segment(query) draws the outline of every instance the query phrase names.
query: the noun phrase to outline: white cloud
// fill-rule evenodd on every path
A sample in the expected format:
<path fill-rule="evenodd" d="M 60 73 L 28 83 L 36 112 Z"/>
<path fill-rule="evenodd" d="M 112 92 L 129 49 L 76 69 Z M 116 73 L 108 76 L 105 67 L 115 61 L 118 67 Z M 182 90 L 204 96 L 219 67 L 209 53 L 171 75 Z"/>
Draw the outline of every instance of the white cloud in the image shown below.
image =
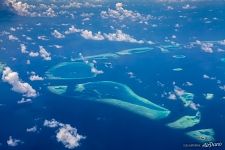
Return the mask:
<path fill-rule="evenodd" d="M 34 127 L 28 128 L 25 130 L 28 132 L 37 132 L 37 126 L 32 126 Z"/>
<path fill-rule="evenodd" d="M 194 9 L 196 7 L 189 5 L 191 4 L 187 4 L 181 7 L 184 9 Z"/>
<path fill-rule="evenodd" d="M 50 7 L 44 12 L 43 11 L 43 15 L 50 17 L 55 17 L 56 15 L 55 11 Z"/>
<path fill-rule="evenodd" d="M 214 94 L 210 93 L 206 93 L 205 95 L 204 93 L 205 99 L 210 100 L 214 98 Z"/>
<path fill-rule="evenodd" d="M 52 33 L 52 35 L 56 38 L 61 39 L 66 37 L 63 35 L 63 34 L 56 30 L 55 29 Z"/>
<path fill-rule="evenodd" d="M 143 15 L 137 12 L 130 10 L 128 10 L 124 8 L 122 3 L 116 3 L 115 7 L 115 11 L 114 9 L 109 9 L 106 11 L 101 11 L 101 17 L 104 18 L 109 18 L 121 20 L 128 19 L 132 21 L 136 21 L 142 23 L 146 23 L 147 25 L 147 22 L 153 17 L 149 15 Z"/>
<path fill-rule="evenodd" d="M 54 45 L 52 46 L 58 49 L 62 48 L 64 46 L 58 45 Z"/>
<path fill-rule="evenodd" d="M 137 40 L 131 36 L 127 34 L 122 32 L 122 30 L 117 30 L 116 33 L 114 33 L 104 34 L 105 38 L 106 38 L 110 41 L 121 41 L 125 42 L 136 43 L 142 44 L 145 42 L 142 40 Z"/>
<path fill-rule="evenodd" d="M 49 120 L 45 120 L 43 125 L 50 128 L 55 128 L 59 126 L 60 126 L 64 125 L 54 119 L 50 120 L 49 122 Z"/>
<path fill-rule="evenodd" d="M 99 40 L 97 41 L 104 40 L 115 41 L 122 42 L 126 42 L 142 44 L 145 43 L 143 40 L 138 40 L 131 36 L 131 35 L 125 33 L 124 34 L 122 30 L 116 30 L 116 32 L 114 33 L 102 33 L 99 31 L 96 33 L 94 33 L 91 31 L 90 30 L 78 29 L 73 26 L 71 26 L 66 32 L 65 30 L 65 34 L 78 33 L 80 33 L 81 36 L 86 39 L 91 40 Z M 147 43 L 149 44 L 153 44 L 148 41 Z"/>
<path fill-rule="evenodd" d="M 66 32 L 65 30 L 65 34 L 69 34 L 81 32 L 81 29 L 77 29 L 76 27 L 72 25 Z"/>
<path fill-rule="evenodd" d="M 26 64 L 30 65 L 28 64 L 31 64 L 30 60 L 28 60 L 27 59 Z"/>
<path fill-rule="evenodd" d="M 40 40 L 46 41 L 49 40 L 46 36 L 43 35 L 41 36 L 36 37 Z"/>
<path fill-rule="evenodd" d="M 24 44 L 20 44 L 22 54 L 23 53 L 27 53 L 29 52 L 25 49 L 27 49 L 25 45 Z"/>
<path fill-rule="evenodd" d="M 84 30 L 82 31 L 81 32 L 81 36 L 85 38 L 85 39 L 98 40 L 104 40 L 105 39 L 104 36 L 100 33 L 102 32 L 99 32 L 95 34 L 92 33 L 92 31 Z"/>
<path fill-rule="evenodd" d="M 28 78 L 32 81 L 40 81 L 44 80 L 44 78 L 39 76 L 40 75 L 36 75 L 35 73 L 33 74 Z"/>
<path fill-rule="evenodd" d="M 177 99 L 176 94 L 172 93 L 174 92 L 169 92 L 168 95 L 168 99 L 172 100 L 176 100 Z"/>
<path fill-rule="evenodd" d="M 5 67 L 3 71 L 2 78 L 3 81 L 9 83 L 11 86 L 12 84 L 12 90 L 16 92 L 21 93 L 25 96 L 28 97 L 36 97 L 37 95 L 36 89 L 35 91 L 30 84 L 23 82 L 20 78 L 19 80 L 19 76 L 17 72 L 13 72 L 10 67 Z"/>
<path fill-rule="evenodd" d="M 34 57 L 40 56 L 39 55 L 39 53 L 37 52 L 32 52 L 32 50 L 29 54 L 29 56 Z"/>
<path fill-rule="evenodd" d="M 63 143 L 65 147 L 69 149 L 73 149 L 79 146 L 80 139 L 81 140 L 85 138 L 85 137 L 77 133 L 77 129 L 72 127 L 68 124 L 65 124 L 64 126 L 60 128 L 56 135 L 57 141 Z"/>
<path fill-rule="evenodd" d="M 222 40 L 218 42 L 220 43 L 218 44 L 225 45 L 225 40 Z"/>
<path fill-rule="evenodd" d="M 8 38 L 10 41 L 18 41 L 19 40 L 16 36 L 12 35 L 9 35 Z"/>
<path fill-rule="evenodd" d="M 95 74 L 96 75 L 103 74 L 105 72 L 103 70 L 99 70 L 96 68 L 94 63 L 90 63 L 91 68 L 91 72 Z"/>
<path fill-rule="evenodd" d="M 22 141 L 17 139 L 13 139 L 12 136 L 9 136 L 9 139 L 7 141 L 8 146 L 14 147 L 19 146 L 17 145 L 24 143 Z"/>
<path fill-rule="evenodd" d="M 32 6 L 30 6 L 26 3 L 22 3 L 21 1 L 13 0 L 7 0 L 5 1 L 7 5 L 11 6 L 19 15 L 25 16 L 30 14 L 29 12 L 29 8 Z"/>
<path fill-rule="evenodd" d="M 213 53 L 213 44 L 211 43 L 202 43 L 201 48 L 204 52 L 211 53 Z"/>
<path fill-rule="evenodd" d="M 215 77 L 211 77 L 205 74 L 204 73 L 203 78 L 206 79 L 215 80 L 216 78 Z"/>
<path fill-rule="evenodd" d="M 79 55 L 82 61 L 86 64 L 90 65 L 91 69 L 91 72 L 96 75 L 102 74 L 105 72 L 102 70 L 98 70 L 95 65 L 97 63 L 96 59 L 95 61 L 94 59 L 92 63 L 87 60 L 82 54 L 83 53 L 79 53 Z"/>
<path fill-rule="evenodd" d="M 202 42 L 197 40 L 195 43 L 195 44 L 199 45 L 204 52 L 209 53 L 213 53 L 213 45 L 214 47 L 213 43 L 206 42 Z"/>
<path fill-rule="evenodd" d="M 43 59 L 49 61 L 47 60 L 51 60 L 51 54 L 48 52 L 46 50 L 43 46 L 39 46 L 39 51 L 40 55 Z"/>
<path fill-rule="evenodd" d="M 80 140 L 85 139 L 85 137 L 77 133 L 77 129 L 68 124 L 64 124 L 59 122 L 54 119 L 50 120 L 45 120 L 44 122 L 44 126 L 47 127 L 54 128 L 58 128 L 58 129 L 56 133 L 56 137 L 57 141 L 62 143 L 65 147 L 69 149 L 73 149 L 79 146 L 80 144 Z"/>
<path fill-rule="evenodd" d="M 16 103 L 20 104 L 27 103 L 31 103 L 32 101 L 33 100 L 29 99 L 22 98 L 21 100 Z"/>

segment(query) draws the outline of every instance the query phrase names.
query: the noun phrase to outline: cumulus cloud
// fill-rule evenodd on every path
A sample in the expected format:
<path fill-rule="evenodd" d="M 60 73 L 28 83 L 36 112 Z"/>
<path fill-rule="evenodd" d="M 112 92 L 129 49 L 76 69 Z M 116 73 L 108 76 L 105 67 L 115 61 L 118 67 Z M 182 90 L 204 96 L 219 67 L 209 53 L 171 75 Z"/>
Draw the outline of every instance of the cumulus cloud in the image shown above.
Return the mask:
<path fill-rule="evenodd" d="M 93 32 L 89 30 L 85 29 L 79 29 L 72 25 L 66 32 L 65 30 L 65 34 L 66 34 L 80 33 L 81 36 L 86 39 L 91 40 L 99 40 L 97 41 L 105 40 L 112 41 L 123 42 L 136 43 L 141 44 L 145 43 L 145 41 L 136 39 L 132 36 L 123 32 L 122 30 L 116 30 L 116 32 L 112 33 L 103 33 L 99 31 L 96 33 Z M 155 44 L 151 41 L 146 41 L 147 44 Z"/>
<path fill-rule="evenodd" d="M 56 38 L 61 39 L 66 37 L 63 35 L 63 34 L 56 30 L 55 29 L 52 33 L 52 35 Z"/>
<path fill-rule="evenodd" d="M 38 74 L 37 76 L 35 72 L 32 72 L 31 76 L 28 78 L 32 81 L 40 81 L 44 80 L 44 78 L 39 76 Z"/>
<path fill-rule="evenodd" d="M 79 146 L 79 142 L 80 140 L 85 138 L 85 137 L 77 133 L 77 129 L 75 128 L 74 128 L 68 124 L 66 124 L 60 128 L 56 135 L 57 141 L 63 143 L 66 148 L 71 149 L 72 149 Z"/>
<path fill-rule="evenodd" d="M 22 3 L 21 1 L 13 0 L 7 0 L 5 1 L 6 5 L 11 6 L 13 9 L 14 10 L 20 15 L 24 16 L 29 15 L 30 15 L 30 14 L 29 10 L 31 6 L 26 3 Z"/>
<path fill-rule="evenodd" d="M 37 93 L 35 89 L 33 89 L 31 85 L 27 83 L 22 81 L 19 77 L 18 73 L 17 72 L 13 72 L 10 67 L 4 67 L 3 73 L 2 76 L 2 80 L 5 82 L 10 83 L 8 84 L 12 85 L 12 90 L 16 92 L 21 93 L 25 96 L 28 97 L 36 97 L 37 95 Z"/>
<path fill-rule="evenodd" d="M 122 30 L 118 30 L 114 33 L 104 34 L 105 38 L 106 38 L 110 41 L 121 41 L 125 42 L 136 43 L 142 44 L 145 42 L 142 40 L 138 40 L 127 34 L 122 32 Z"/>
<path fill-rule="evenodd" d="M 198 45 L 199 45 L 204 52 L 209 53 L 213 53 L 213 45 L 214 47 L 213 43 L 198 41 L 198 40 L 194 43 Z"/>
<path fill-rule="evenodd" d="M 32 101 L 29 97 L 28 99 L 22 98 L 21 100 L 16 103 L 20 104 L 27 103 L 31 103 Z"/>
<path fill-rule="evenodd" d="M 205 52 L 209 53 L 213 53 L 213 44 L 211 43 L 202 43 L 201 45 L 201 49 Z"/>
<path fill-rule="evenodd" d="M 222 40 L 218 42 L 219 44 L 224 45 L 225 45 L 225 40 Z"/>
<path fill-rule="evenodd" d="M 46 127 L 53 128 L 60 127 L 58 126 L 63 126 L 63 124 L 59 122 L 54 119 L 50 119 L 52 120 L 45 120 L 43 125 Z"/>
<path fill-rule="evenodd" d="M 65 30 L 65 34 L 69 34 L 81 32 L 82 30 L 81 29 L 77 29 L 76 27 L 72 25 L 66 32 Z"/>
<path fill-rule="evenodd" d="M 34 127 L 28 128 L 25 130 L 28 132 L 37 132 L 37 126 L 32 126 Z"/>
<path fill-rule="evenodd" d="M 43 59 L 49 61 L 47 60 L 51 60 L 51 54 L 48 52 L 46 50 L 43 46 L 39 46 L 39 53 L 40 55 Z"/>
<path fill-rule="evenodd" d="M 43 35 L 41 36 L 36 37 L 40 40 L 46 41 L 49 40 L 46 36 Z"/>
<path fill-rule="evenodd" d="M 25 45 L 24 44 L 20 44 L 22 54 L 23 53 L 27 53 L 29 52 L 25 49 L 27 49 Z"/>
<path fill-rule="evenodd" d="M 172 100 L 176 100 L 177 99 L 176 94 L 172 93 L 174 92 L 169 92 L 168 95 L 168 99 Z"/>
<path fill-rule="evenodd" d="M 19 40 L 16 36 L 12 35 L 9 35 L 8 38 L 10 41 L 18 41 Z"/>
<path fill-rule="evenodd" d="M 124 8 L 122 3 L 116 3 L 115 8 L 116 9 L 109 9 L 106 11 L 101 11 L 101 17 L 105 19 L 108 18 L 116 19 L 121 20 L 128 19 L 132 21 L 136 21 L 142 23 L 146 23 L 153 17 L 149 15 L 143 15 L 137 12 L 130 10 L 128 10 Z"/>
<path fill-rule="evenodd" d="M 12 136 L 9 136 L 9 139 L 7 141 L 8 146 L 14 147 L 19 146 L 17 145 L 24 143 L 22 141 L 17 139 L 13 139 Z"/>
<path fill-rule="evenodd" d="M 80 144 L 80 140 L 85 139 L 85 137 L 77 133 L 77 129 L 68 124 L 64 124 L 59 122 L 54 119 L 50 120 L 45 120 L 43 125 L 46 127 L 54 128 L 58 128 L 58 130 L 56 132 L 56 137 L 57 141 L 62 143 L 65 147 L 65 148 L 72 149 L 73 149 L 79 146 Z"/>
<path fill-rule="evenodd" d="M 23 2 L 19 0 L 5 0 L 5 3 L 8 7 L 9 5 L 11 9 L 19 15 L 23 16 L 40 17 L 53 17 L 57 16 L 57 15 L 53 9 L 52 7 L 56 6 L 52 4 L 50 5 L 43 4 L 43 3 L 29 4 L 29 1 L 25 2 Z"/>
<path fill-rule="evenodd" d="M 104 36 L 100 33 L 102 32 L 100 32 L 93 34 L 92 31 L 84 30 L 82 31 L 81 32 L 81 36 L 85 38 L 85 39 L 98 40 L 104 40 L 105 39 Z"/>
<path fill-rule="evenodd" d="M 43 11 L 43 15 L 50 17 L 55 17 L 56 15 L 55 11 L 50 7 L 44 12 Z"/>
<path fill-rule="evenodd" d="M 39 56 L 39 53 L 37 52 L 32 52 L 32 50 L 29 54 L 30 57 L 35 57 Z"/>

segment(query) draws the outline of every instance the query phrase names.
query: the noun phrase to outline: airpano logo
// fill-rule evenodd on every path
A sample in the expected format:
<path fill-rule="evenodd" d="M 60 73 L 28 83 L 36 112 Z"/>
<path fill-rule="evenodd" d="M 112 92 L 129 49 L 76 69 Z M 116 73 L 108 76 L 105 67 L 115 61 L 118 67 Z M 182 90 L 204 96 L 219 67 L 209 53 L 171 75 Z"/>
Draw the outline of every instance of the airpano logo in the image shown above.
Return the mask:
<path fill-rule="evenodd" d="M 191 143 L 187 144 L 183 144 L 183 147 L 188 148 L 211 148 L 209 149 L 221 147 L 223 146 L 223 143 L 221 142 L 208 142 L 203 144 Z"/>
<path fill-rule="evenodd" d="M 202 144 L 202 147 L 207 148 L 218 147 L 222 147 L 223 143 L 221 142 L 210 142 Z"/>

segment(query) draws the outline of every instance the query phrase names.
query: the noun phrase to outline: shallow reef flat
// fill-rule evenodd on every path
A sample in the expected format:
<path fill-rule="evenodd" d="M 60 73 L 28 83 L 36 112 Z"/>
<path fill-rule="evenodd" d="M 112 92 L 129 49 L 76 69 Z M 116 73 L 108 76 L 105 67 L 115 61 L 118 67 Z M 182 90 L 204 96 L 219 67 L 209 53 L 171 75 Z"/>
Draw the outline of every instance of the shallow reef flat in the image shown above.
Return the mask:
<path fill-rule="evenodd" d="M 48 86 L 49 91 L 55 94 L 60 95 L 77 98 L 81 98 L 85 100 L 87 100 L 94 101 L 111 105 L 118 107 L 142 116 L 146 117 L 150 119 L 161 119 L 165 118 L 170 114 L 169 110 L 165 108 L 155 104 L 144 98 L 138 95 L 130 88 L 126 85 L 120 83 L 109 81 L 99 81 L 97 82 L 90 82 L 76 85 L 73 93 L 66 93 L 67 89 L 67 86 Z"/>
<path fill-rule="evenodd" d="M 188 136 L 194 139 L 200 143 L 212 142 L 216 139 L 214 139 L 215 133 L 213 129 L 201 129 L 199 130 L 191 131 L 186 133 Z"/>
<path fill-rule="evenodd" d="M 153 50 L 154 48 L 147 47 L 143 47 L 141 48 L 137 48 L 131 49 L 123 50 L 116 52 L 116 54 L 121 55 L 127 55 L 136 54 L 143 53 Z"/>
<path fill-rule="evenodd" d="M 118 58 L 122 56 L 136 54 L 145 53 L 150 51 L 154 49 L 153 47 L 139 47 L 141 48 L 137 48 L 122 50 L 118 51 L 114 53 L 106 53 L 94 55 L 89 56 L 85 56 L 85 59 L 91 59 L 100 60 L 104 60 L 114 58 Z M 83 59 L 81 58 L 78 58 L 74 59 L 74 61 L 78 61 Z"/>
<path fill-rule="evenodd" d="M 46 73 L 47 80 L 48 79 L 77 79 L 92 78 L 96 76 L 97 75 L 92 72 L 91 71 L 91 65 L 87 64 L 83 62 L 63 62 L 49 69 Z"/>
<path fill-rule="evenodd" d="M 99 81 L 97 82 L 90 82 L 76 85 L 73 97 L 78 97 L 91 100 L 116 106 L 124 109 L 129 111 L 146 117 L 152 119 L 160 119 L 165 118 L 170 114 L 169 110 L 165 108 L 155 104 L 148 100 L 138 95 L 130 88 L 126 85 L 120 83 L 109 81 Z"/>
<path fill-rule="evenodd" d="M 175 121 L 168 124 L 166 125 L 172 128 L 180 129 L 184 129 L 192 127 L 200 123 L 201 116 L 200 112 L 197 112 L 195 116 L 184 116 Z"/>
<path fill-rule="evenodd" d="M 173 58 L 180 59 L 186 58 L 186 56 L 184 55 L 174 55 Z"/>
<path fill-rule="evenodd" d="M 178 97 L 183 101 L 181 102 L 183 102 L 185 107 L 189 106 L 193 101 L 194 97 L 194 94 L 193 93 L 185 92 L 183 94 Z"/>
<path fill-rule="evenodd" d="M 68 86 L 62 85 L 58 86 L 49 86 L 47 87 L 49 91 L 53 93 L 58 95 L 62 95 L 62 94 L 66 93 Z"/>

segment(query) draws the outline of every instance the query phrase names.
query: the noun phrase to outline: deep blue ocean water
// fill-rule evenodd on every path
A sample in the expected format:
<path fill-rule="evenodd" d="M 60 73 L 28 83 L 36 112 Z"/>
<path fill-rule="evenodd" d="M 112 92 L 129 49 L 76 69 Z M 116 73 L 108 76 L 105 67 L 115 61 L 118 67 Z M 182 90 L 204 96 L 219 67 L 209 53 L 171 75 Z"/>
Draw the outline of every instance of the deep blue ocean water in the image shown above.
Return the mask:
<path fill-rule="evenodd" d="M 211 2 L 184 2 L 180 3 L 154 2 L 131 3 L 124 0 L 124 8 L 140 12 L 142 14 L 150 14 L 156 18 L 149 21 L 148 25 L 127 20 L 114 22 L 109 19 L 102 19 L 99 15 L 102 10 L 113 9 L 116 2 L 104 3 L 101 7 L 76 9 L 75 20 L 63 15 L 55 17 L 40 17 L 20 16 L 15 12 L 7 7 L 3 7 L 0 12 L 0 33 L 6 31 L 18 37 L 19 41 L 10 41 L 7 34 L 0 34 L 0 57 L 0 62 L 4 63 L 14 71 L 18 72 L 22 80 L 31 84 L 38 92 L 39 96 L 32 99 L 32 103 L 16 104 L 22 97 L 20 93 L 16 93 L 11 90 L 11 86 L 4 82 L 0 81 L 0 105 L 0 120 L 0 149 L 35 150 L 45 149 L 52 150 L 61 150 L 66 149 L 63 144 L 57 141 L 55 136 L 56 130 L 44 127 L 43 123 L 45 119 L 49 120 L 53 118 L 60 122 L 69 124 L 77 129 L 79 134 L 86 135 L 86 139 L 80 141 L 80 146 L 75 148 L 79 150 L 175 150 L 187 149 L 182 145 L 190 143 L 197 143 L 195 140 L 185 135 L 185 132 L 201 129 L 212 128 L 215 132 L 215 142 L 225 142 L 225 108 L 224 90 L 219 89 L 219 85 L 225 85 L 225 63 L 220 60 L 225 57 L 224 52 L 218 52 L 217 47 L 225 51 L 225 45 L 215 44 L 213 53 L 204 52 L 199 46 L 186 48 L 191 42 L 200 41 L 220 41 L 225 39 L 225 8 L 225 1 Z M 151 120 L 144 117 L 116 107 L 91 101 L 56 95 L 47 90 L 47 85 L 66 85 L 73 87 L 79 83 L 92 82 L 108 80 L 126 84 L 137 94 L 171 111 L 170 117 L 160 120 Z M 61 62 L 66 62 L 79 57 L 79 52 L 86 56 L 99 54 L 147 46 L 154 49 L 146 53 L 129 55 L 114 59 L 102 60 L 97 60 L 97 68 L 105 72 L 95 78 L 75 80 L 58 80 L 30 81 L 28 72 L 34 71 L 39 75 L 45 78 L 45 71 Z M 184 90 L 195 94 L 194 102 L 199 104 L 202 117 L 200 123 L 194 127 L 182 130 L 167 128 L 165 124 L 190 113 L 190 110 L 183 106 L 180 100 L 169 100 L 167 96 L 161 96 L 165 92 L 174 91 L 174 82 Z M 110 27 L 120 29 L 138 39 L 150 40 L 156 43 L 152 45 L 125 42 L 88 40 L 83 38 L 77 33 L 68 35 L 63 39 L 56 39 L 51 34 L 55 28 L 62 33 L 67 30 L 72 24 L 79 28 L 87 29 L 95 33 L 99 31 L 103 33 L 110 33 L 114 31 Z M 45 61 L 39 57 L 32 58 L 26 54 L 22 54 L 20 50 L 20 43 L 24 43 L 29 51 L 37 51 L 41 44 L 51 53 L 52 61 Z M 168 49 L 168 52 L 162 52 L 159 47 L 171 44 L 166 39 L 179 43 L 181 48 Z M 25 142 L 15 147 L 8 146 L 6 142 L 10 136 Z M 79 16 L 84 12 L 95 13 L 87 23 Z M 34 133 L 27 133 L 26 129 L 35 125 L 39 129 Z M 214 93 L 214 98 L 210 100 L 205 100 L 204 93 Z M 36 38 L 41 35 L 45 35 L 49 40 L 45 42 Z M 180 59 L 175 59 L 173 55 L 183 55 L 187 57 Z M 22 27 L 22 30 L 10 31 L 11 27 Z M 204 73 L 217 79 L 208 79 L 203 78 Z M 190 9 L 181 9 L 187 4 L 196 8 Z M 104 66 L 105 62 L 112 63 L 112 69 Z M 55 44 L 64 46 L 59 49 L 50 46 Z M 32 37 L 32 41 L 26 40 L 23 34 Z M 174 25 L 178 23 L 181 27 L 176 32 Z M 130 79 L 128 72 L 133 72 L 135 77 Z M 183 86 L 187 82 L 191 82 L 194 86 Z M 205 23 L 204 18 L 208 18 L 212 23 Z M 172 70 L 176 68 L 184 68 L 178 72 Z M 173 6 L 174 10 L 167 10 L 168 6 Z M 32 62 L 28 66 L 26 63 L 28 58 Z M 176 39 L 171 39 L 171 35 L 176 35 Z M 156 23 L 158 27 L 151 27 Z"/>

